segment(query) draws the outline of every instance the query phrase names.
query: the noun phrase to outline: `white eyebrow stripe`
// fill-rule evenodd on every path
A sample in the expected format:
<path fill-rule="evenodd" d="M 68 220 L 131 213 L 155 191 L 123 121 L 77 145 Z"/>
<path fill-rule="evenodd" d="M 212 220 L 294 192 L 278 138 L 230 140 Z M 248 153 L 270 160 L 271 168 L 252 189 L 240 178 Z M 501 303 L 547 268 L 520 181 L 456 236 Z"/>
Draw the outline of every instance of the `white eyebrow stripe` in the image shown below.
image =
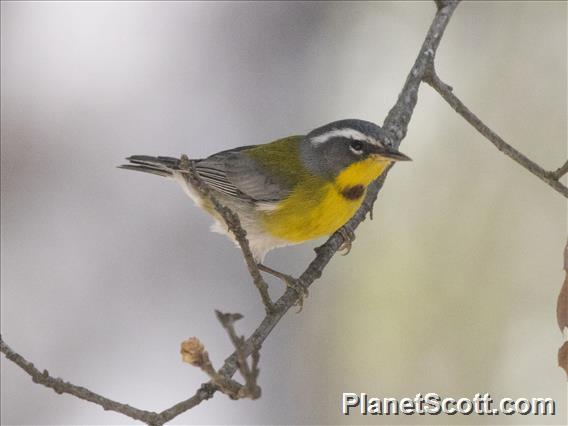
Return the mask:
<path fill-rule="evenodd" d="M 331 130 L 327 132 L 317 136 L 311 139 L 312 143 L 316 144 L 320 144 L 325 142 L 332 138 L 337 137 L 341 137 L 359 140 L 363 141 L 367 141 L 368 138 L 360 132 L 356 130 L 348 128 L 341 129 L 337 129 Z"/>
<path fill-rule="evenodd" d="M 337 137 L 342 137 L 350 139 L 365 141 L 374 145 L 378 145 L 382 146 L 383 145 L 374 139 L 369 137 L 358 131 L 350 128 L 345 128 L 341 129 L 337 129 L 331 130 L 327 132 L 317 136 L 311 139 L 311 142 L 316 145 L 326 142 L 332 138 Z"/>

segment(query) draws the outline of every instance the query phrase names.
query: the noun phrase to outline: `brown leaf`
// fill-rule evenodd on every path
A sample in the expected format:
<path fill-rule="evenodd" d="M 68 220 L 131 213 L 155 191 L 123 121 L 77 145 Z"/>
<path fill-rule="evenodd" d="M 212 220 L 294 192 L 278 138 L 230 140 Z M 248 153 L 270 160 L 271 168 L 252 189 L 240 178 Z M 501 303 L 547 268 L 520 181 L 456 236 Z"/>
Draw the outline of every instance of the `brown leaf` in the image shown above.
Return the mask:
<path fill-rule="evenodd" d="M 568 242 L 564 251 L 564 268 L 566 272 L 566 276 L 562 287 L 559 294 L 557 302 L 557 321 L 561 331 L 564 331 L 564 328 L 568 327 Z"/>
<path fill-rule="evenodd" d="M 560 348 L 558 352 L 558 365 L 563 368 L 567 376 L 567 381 L 568 379 L 568 341 L 566 341 Z"/>

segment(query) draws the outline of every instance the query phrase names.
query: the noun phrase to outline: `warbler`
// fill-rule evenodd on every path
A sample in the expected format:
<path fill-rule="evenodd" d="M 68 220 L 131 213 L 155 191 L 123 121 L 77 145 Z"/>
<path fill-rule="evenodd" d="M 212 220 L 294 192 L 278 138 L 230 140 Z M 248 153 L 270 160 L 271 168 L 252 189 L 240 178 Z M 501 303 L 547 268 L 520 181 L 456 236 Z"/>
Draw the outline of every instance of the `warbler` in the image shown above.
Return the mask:
<path fill-rule="evenodd" d="M 203 159 L 191 160 L 195 171 L 220 203 L 236 212 L 247 235 L 252 254 L 257 262 L 261 263 L 267 253 L 274 248 L 300 243 L 334 233 L 348 221 L 362 204 L 368 185 L 381 175 L 392 161 L 406 161 L 411 159 L 393 147 L 387 133 L 379 126 L 371 122 L 354 119 L 347 119 L 330 123 L 315 129 L 306 135 L 289 136 L 266 144 L 243 146 L 220 152 Z M 204 199 L 180 169 L 181 159 L 171 157 L 134 155 L 127 158 L 130 163 L 118 167 L 167 177 L 178 183 L 188 196 L 216 219 L 212 230 L 226 235 L 234 241 L 234 237 L 228 230 L 222 218 L 208 199 Z"/>

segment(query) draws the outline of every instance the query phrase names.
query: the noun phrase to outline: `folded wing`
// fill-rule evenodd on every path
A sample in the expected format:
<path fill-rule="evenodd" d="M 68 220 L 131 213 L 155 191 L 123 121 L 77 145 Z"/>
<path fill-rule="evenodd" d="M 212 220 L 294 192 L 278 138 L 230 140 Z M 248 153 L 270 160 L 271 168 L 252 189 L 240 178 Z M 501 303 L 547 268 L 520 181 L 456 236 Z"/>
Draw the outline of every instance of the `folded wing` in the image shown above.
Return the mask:
<path fill-rule="evenodd" d="M 256 202 L 277 202 L 287 197 L 290 192 L 291 188 L 285 184 L 260 165 L 254 158 L 247 154 L 247 150 L 256 146 L 248 146 L 221 152 L 195 163 L 195 168 L 200 177 L 212 188 L 226 195 Z"/>

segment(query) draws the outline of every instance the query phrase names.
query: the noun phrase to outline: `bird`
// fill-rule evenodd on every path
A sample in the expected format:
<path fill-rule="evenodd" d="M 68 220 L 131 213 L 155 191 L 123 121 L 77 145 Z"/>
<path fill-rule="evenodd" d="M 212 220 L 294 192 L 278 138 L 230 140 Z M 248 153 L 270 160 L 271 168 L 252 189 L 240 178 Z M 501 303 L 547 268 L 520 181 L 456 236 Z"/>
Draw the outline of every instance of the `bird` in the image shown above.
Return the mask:
<path fill-rule="evenodd" d="M 412 160 L 393 145 L 388 133 L 377 124 L 359 119 L 344 119 L 321 126 L 304 135 L 293 135 L 264 144 L 241 146 L 216 153 L 205 158 L 189 160 L 196 174 L 219 202 L 237 214 L 245 231 L 254 260 L 261 266 L 267 253 L 274 248 L 297 244 L 317 238 L 330 235 L 341 228 L 354 214 L 362 204 L 369 185 L 383 173 L 392 162 Z M 191 182 L 182 164 L 185 156 L 179 158 L 163 156 L 133 155 L 126 158 L 129 163 L 117 167 L 124 169 L 144 172 L 168 178 L 176 182 L 191 199 L 215 219 L 211 230 L 226 235 L 235 242 L 235 238 L 209 200 Z M 350 249 L 350 238 L 345 236 L 346 243 Z M 267 272 L 277 272 L 268 268 Z"/>

